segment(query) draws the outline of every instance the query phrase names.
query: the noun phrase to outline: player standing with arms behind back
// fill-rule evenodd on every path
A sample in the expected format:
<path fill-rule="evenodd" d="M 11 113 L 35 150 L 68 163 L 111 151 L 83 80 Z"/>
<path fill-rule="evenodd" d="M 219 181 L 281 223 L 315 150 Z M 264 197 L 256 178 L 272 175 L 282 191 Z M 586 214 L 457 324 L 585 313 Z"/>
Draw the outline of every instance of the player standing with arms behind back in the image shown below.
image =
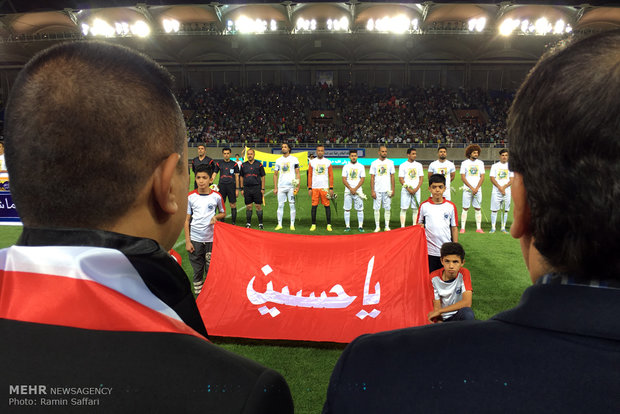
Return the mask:
<path fill-rule="evenodd" d="M 379 157 L 371 163 L 369 174 L 371 178 L 370 184 L 371 188 L 371 195 L 374 200 L 373 207 L 376 227 L 374 231 L 379 233 L 380 229 L 380 210 L 383 205 L 384 210 L 385 232 L 390 230 L 389 224 L 390 218 L 391 200 L 394 194 L 395 184 L 394 176 L 395 172 L 394 163 L 387 158 L 387 146 L 381 145 L 378 152 Z"/>
<path fill-rule="evenodd" d="M 405 227 L 407 210 L 411 207 L 413 211 L 412 214 L 412 224 L 415 225 L 420 203 L 420 190 L 423 180 L 423 168 L 421 164 L 415 160 L 417 156 L 417 151 L 413 148 L 408 148 L 407 153 L 408 159 L 399 166 L 399 180 L 402 186 L 401 193 L 400 218 L 401 228 Z"/>
<path fill-rule="evenodd" d="M 476 232 L 483 233 L 481 226 L 481 221 L 482 217 L 481 210 L 482 193 L 481 188 L 484 178 L 485 172 L 484 167 L 484 163 L 478 159 L 481 149 L 477 144 L 467 146 L 465 154 L 467 158 L 461 165 L 460 170 L 461 179 L 465 187 L 463 191 L 462 206 L 463 210 L 461 218 L 461 228 L 460 233 L 465 233 L 465 229 L 467 218 L 467 213 L 472 204 L 475 210 Z"/>
<path fill-rule="evenodd" d="M 501 233 L 507 233 L 506 228 L 507 217 L 511 206 L 511 187 L 515 173 L 509 170 L 508 161 L 508 152 L 505 148 L 499 151 L 500 157 L 500 161 L 496 163 L 491 167 L 490 174 L 490 179 L 493 185 L 491 199 L 491 228 L 490 233 L 495 233 L 496 229 L 497 214 L 503 204 L 503 212 L 501 220 Z"/>

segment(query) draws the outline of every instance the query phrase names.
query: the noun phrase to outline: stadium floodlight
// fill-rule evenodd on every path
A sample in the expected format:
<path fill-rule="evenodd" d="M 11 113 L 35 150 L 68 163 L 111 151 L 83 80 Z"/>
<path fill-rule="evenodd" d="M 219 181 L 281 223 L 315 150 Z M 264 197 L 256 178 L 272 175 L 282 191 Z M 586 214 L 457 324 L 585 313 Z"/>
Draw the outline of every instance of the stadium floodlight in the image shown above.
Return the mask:
<path fill-rule="evenodd" d="M 178 32 L 180 28 L 180 24 L 177 20 L 173 19 L 164 19 L 162 23 L 163 23 L 164 31 L 167 33 Z"/>
<path fill-rule="evenodd" d="M 90 33 L 94 36 L 98 36 L 113 37 L 115 33 L 115 28 L 113 27 L 103 20 L 97 18 L 92 22 L 92 26 L 90 28 Z"/>
<path fill-rule="evenodd" d="M 571 25 L 569 23 L 566 27 L 565 32 L 567 33 L 571 33 L 572 31 L 573 30 Z"/>
<path fill-rule="evenodd" d="M 374 24 L 374 20 L 372 18 L 367 21 L 366 29 L 369 31 L 373 31 L 375 26 Z"/>
<path fill-rule="evenodd" d="M 270 27 L 271 31 L 276 31 L 277 29 L 277 24 L 276 20 L 272 19 L 271 19 L 270 23 Z"/>
<path fill-rule="evenodd" d="M 258 19 L 253 20 L 245 16 L 241 16 L 234 23 L 236 30 L 240 33 L 246 34 L 251 33 L 259 34 L 264 33 L 267 29 L 268 24 L 266 20 Z"/>
<path fill-rule="evenodd" d="M 468 23 L 468 27 L 469 31 L 473 31 L 482 32 L 484 29 L 486 25 L 486 20 L 485 16 L 480 18 L 474 18 L 470 19 Z"/>
<path fill-rule="evenodd" d="M 349 30 L 349 21 L 347 17 L 345 16 L 343 16 L 340 20 L 340 30 L 347 31 Z"/>
<path fill-rule="evenodd" d="M 419 22 L 417 18 L 416 18 L 412 20 L 411 23 L 412 30 L 416 31 L 419 30 Z"/>
<path fill-rule="evenodd" d="M 527 33 L 530 25 L 529 20 L 526 19 L 521 22 L 521 32 L 526 33 Z"/>
<path fill-rule="evenodd" d="M 88 24 L 84 23 L 83 22 L 81 26 L 82 28 L 82 32 L 84 36 L 87 36 L 89 32 L 90 28 Z"/>
<path fill-rule="evenodd" d="M 391 19 L 391 28 L 392 26 L 391 32 L 400 34 L 405 32 L 409 30 L 410 24 L 408 17 L 402 14 L 401 14 Z"/>
<path fill-rule="evenodd" d="M 315 19 L 314 19 L 313 18 L 310 22 L 310 30 L 314 31 L 315 29 L 316 31 L 317 23 Z"/>
<path fill-rule="evenodd" d="M 129 35 L 130 31 L 128 23 L 124 22 L 115 22 L 115 31 L 117 36 L 124 36 Z"/>
<path fill-rule="evenodd" d="M 544 35 L 552 31 L 552 27 L 550 22 L 544 17 L 540 17 L 542 18 L 537 19 L 535 23 L 535 30 L 536 34 L 540 35 Z"/>
<path fill-rule="evenodd" d="M 508 36 L 512 34 L 521 24 L 520 20 L 516 19 L 507 18 L 501 23 L 499 27 L 499 31 L 502 36 Z"/>
<path fill-rule="evenodd" d="M 130 28 L 133 35 L 140 37 L 145 37 L 149 36 L 151 30 L 147 23 L 141 20 L 137 20 Z"/>
<path fill-rule="evenodd" d="M 555 34 L 560 34 L 564 33 L 565 27 L 566 26 L 565 22 L 561 19 L 557 21 L 556 21 L 553 32 Z"/>

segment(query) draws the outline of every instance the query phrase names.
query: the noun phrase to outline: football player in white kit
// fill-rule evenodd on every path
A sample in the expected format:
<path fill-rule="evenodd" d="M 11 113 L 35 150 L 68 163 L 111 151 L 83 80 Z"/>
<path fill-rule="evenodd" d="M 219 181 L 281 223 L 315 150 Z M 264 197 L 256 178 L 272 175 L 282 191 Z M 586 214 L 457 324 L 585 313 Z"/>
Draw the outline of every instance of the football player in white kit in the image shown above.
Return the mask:
<path fill-rule="evenodd" d="M 438 149 L 438 160 L 433 161 L 429 166 L 428 171 L 428 177 L 434 174 L 439 174 L 443 175 L 446 179 L 445 191 L 443 195 L 445 199 L 451 201 L 451 182 L 455 179 L 456 169 L 454 163 L 448 160 L 447 159 L 447 148 L 444 146 L 440 146 Z"/>
<path fill-rule="evenodd" d="M 277 159 L 273 168 L 274 192 L 278 198 L 277 217 L 278 224 L 274 230 L 281 230 L 283 217 L 284 205 L 288 200 L 290 212 L 290 230 L 295 230 L 295 219 L 296 213 L 295 200 L 295 196 L 299 189 L 300 180 L 299 163 L 297 158 L 291 155 L 291 149 L 288 143 L 282 143 L 281 148 L 282 156 Z"/>
<path fill-rule="evenodd" d="M 380 232 L 380 209 L 383 205 L 384 210 L 385 232 L 390 230 L 389 224 L 390 218 L 391 200 L 394 194 L 395 184 L 394 176 L 395 172 L 394 163 L 387 158 L 387 146 L 381 145 L 378 152 L 379 157 L 371 163 L 370 170 L 370 177 L 371 195 L 374 200 L 373 206 L 374 212 L 374 216 L 376 225 L 375 232 Z"/>
<path fill-rule="evenodd" d="M 501 233 L 507 233 L 506 228 L 507 217 L 511 206 L 511 186 L 513 181 L 514 173 L 509 170 L 508 161 L 508 150 L 503 149 L 499 151 L 500 161 L 492 165 L 490 172 L 490 179 L 493 185 L 490 205 L 491 213 L 491 228 L 490 233 L 495 233 L 496 229 L 497 215 L 499 210 L 501 210 L 503 204 L 503 213 L 501 219 Z"/>
<path fill-rule="evenodd" d="M 482 215 L 481 210 L 482 192 L 481 187 L 484 180 L 485 171 L 483 162 L 478 159 L 481 149 L 477 144 L 467 146 L 465 154 L 467 159 L 462 162 L 460 169 L 461 178 L 465 188 L 463 192 L 462 206 L 463 210 L 461 218 L 461 228 L 460 233 L 465 233 L 465 229 L 468 209 L 473 205 L 475 211 L 476 233 L 484 233 L 481 227 L 481 223 Z"/>
<path fill-rule="evenodd" d="M 407 211 L 410 207 L 413 211 L 412 216 L 412 224 L 415 225 L 421 197 L 420 190 L 423 180 L 423 168 L 421 164 L 415 160 L 417 156 L 417 152 L 415 148 L 408 148 L 407 153 L 408 159 L 399 166 L 399 180 L 402 186 L 401 192 L 400 213 L 400 221 L 401 227 L 405 227 Z"/>
<path fill-rule="evenodd" d="M 345 187 L 343 211 L 344 209 L 345 232 L 350 231 L 350 213 L 352 206 L 357 210 L 358 225 L 358 231 L 363 233 L 364 210 L 363 201 L 366 197 L 363 193 L 361 188 L 365 180 L 365 167 L 357 161 L 358 155 L 356 150 L 352 148 L 349 152 L 350 162 L 345 165 L 342 170 L 342 181 Z"/>

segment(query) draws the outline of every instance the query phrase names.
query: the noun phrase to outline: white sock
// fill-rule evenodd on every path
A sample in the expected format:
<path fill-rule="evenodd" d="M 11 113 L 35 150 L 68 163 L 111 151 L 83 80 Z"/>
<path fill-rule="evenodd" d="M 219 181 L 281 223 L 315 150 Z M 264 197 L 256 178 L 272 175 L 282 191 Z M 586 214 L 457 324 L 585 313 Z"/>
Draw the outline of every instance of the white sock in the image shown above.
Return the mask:
<path fill-rule="evenodd" d="M 277 211 L 277 215 L 278 225 L 281 225 L 282 223 L 283 213 L 284 203 L 279 203 L 278 206 Z"/>
<path fill-rule="evenodd" d="M 481 229 L 481 224 L 482 214 L 481 210 L 475 210 L 475 217 L 476 225 L 477 229 Z"/>
<path fill-rule="evenodd" d="M 400 221 L 401 227 L 405 227 L 406 219 L 406 217 L 407 209 L 401 209 L 400 212 Z"/>
<path fill-rule="evenodd" d="M 502 229 L 504 229 L 505 230 L 507 222 L 508 214 L 509 213 L 505 212 L 502 217 Z"/>
<path fill-rule="evenodd" d="M 344 217 L 345 227 L 348 228 L 350 227 L 350 210 L 344 210 Z"/>
<path fill-rule="evenodd" d="M 376 228 L 379 228 L 380 226 L 380 210 L 374 210 L 374 215 L 376 226 Z"/>
<path fill-rule="evenodd" d="M 468 210 L 463 210 L 461 218 L 461 229 L 463 229 L 464 230 L 466 225 Z"/>
<path fill-rule="evenodd" d="M 491 226 L 494 231 L 496 228 L 497 215 L 497 211 L 492 211 L 491 214 Z"/>
<path fill-rule="evenodd" d="M 296 207 L 294 203 L 289 203 L 290 209 L 290 219 L 291 225 L 294 225 L 296 216 Z"/>
<path fill-rule="evenodd" d="M 384 212 L 384 216 L 385 226 L 387 228 L 389 227 L 390 217 L 390 212 L 389 210 L 385 210 Z"/>
<path fill-rule="evenodd" d="M 364 213 L 363 210 L 361 210 L 357 212 L 358 222 L 358 226 L 359 228 L 363 228 L 364 217 Z"/>
<path fill-rule="evenodd" d="M 416 209 L 412 209 L 413 213 L 412 214 L 412 225 L 416 225 L 416 221 L 418 213 L 418 210 Z"/>

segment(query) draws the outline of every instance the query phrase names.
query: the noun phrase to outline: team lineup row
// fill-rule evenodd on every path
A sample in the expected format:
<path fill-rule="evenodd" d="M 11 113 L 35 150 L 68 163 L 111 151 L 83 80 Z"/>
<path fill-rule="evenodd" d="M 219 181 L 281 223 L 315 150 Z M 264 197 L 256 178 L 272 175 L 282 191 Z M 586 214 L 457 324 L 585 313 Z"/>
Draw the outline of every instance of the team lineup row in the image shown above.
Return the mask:
<path fill-rule="evenodd" d="M 262 164 L 254 160 L 254 150 L 248 150 L 245 162 L 230 159 L 231 149 L 225 148 L 222 152 L 224 160 L 216 161 L 206 156 L 204 146 L 198 146 L 198 157 L 192 159 L 192 168 L 196 175 L 196 167 L 203 164 L 212 165 L 211 180 L 215 182 L 216 174 L 220 174 L 217 188 L 224 201 L 229 200 L 232 222 L 236 223 L 236 198 L 243 194 L 246 210 L 246 227 L 250 228 L 253 208 L 257 211 L 259 228 L 263 230 L 262 209 L 265 192 L 265 172 Z M 276 231 L 281 229 L 285 203 L 289 202 L 290 216 L 290 229 L 295 230 L 296 207 L 295 202 L 301 183 L 298 160 L 291 153 L 290 145 L 283 143 L 281 147 L 282 154 L 273 167 L 273 191 L 278 200 Z M 395 179 L 396 171 L 393 161 L 387 158 L 387 147 L 381 146 L 378 152 L 378 158 L 370 165 L 370 187 L 376 227 L 375 232 L 380 231 L 380 208 L 384 209 L 384 230 L 389 231 L 390 212 L 392 199 L 396 193 Z M 327 230 L 332 232 L 330 201 L 338 196 L 334 193 L 334 180 L 331 162 L 324 155 L 324 147 L 318 145 L 316 152 L 316 157 L 310 160 L 307 176 L 308 193 L 312 201 L 312 224 L 310 231 L 316 230 L 316 214 L 319 201 L 325 208 Z M 482 195 L 481 187 L 485 178 L 484 163 L 478 159 L 481 150 L 476 144 L 466 148 L 466 158 L 461 165 L 460 174 L 463 184 L 463 194 L 461 222 L 461 233 L 465 232 L 468 209 L 473 206 L 475 211 L 476 231 L 482 233 L 481 225 L 482 217 L 481 209 Z M 416 159 L 416 150 L 411 148 L 407 150 L 407 160 L 398 167 L 398 179 L 401 186 L 400 211 L 400 226 L 405 227 L 408 210 L 412 208 L 412 223 L 416 224 L 416 217 L 421 201 L 421 189 L 424 179 L 423 167 Z M 344 186 L 344 210 L 345 232 L 350 231 L 350 215 L 352 207 L 357 211 L 359 232 L 363 232 L 363 202 L 368 199 L 362 187 L 366 179 L 366 169 L 357 159 L 357 151 L 351 150 L 349 156 L 350 161 L 342 169 L 341 179 Z M 492 166 L 489 175 L 493 185 L 491 199 L 491 233 L 495 232 L 498 213 L 501 209 L 501 231 L 506 233 L 506 222 L 511 203 L 510 190 L 513 175 L 508 166 L 508 151 L 504 149 L 500 151 L 500 161 Z M 451 201 L 451 184 L 456 174 L 456 168 L 453 162 L 447 160 L 447 148 L 439 147 L 437 160 L 431 163 L 428 169 L 428 178 L 435 174 L 440 174 L 446 178 L 444 196 L 447 201 Z"/>

